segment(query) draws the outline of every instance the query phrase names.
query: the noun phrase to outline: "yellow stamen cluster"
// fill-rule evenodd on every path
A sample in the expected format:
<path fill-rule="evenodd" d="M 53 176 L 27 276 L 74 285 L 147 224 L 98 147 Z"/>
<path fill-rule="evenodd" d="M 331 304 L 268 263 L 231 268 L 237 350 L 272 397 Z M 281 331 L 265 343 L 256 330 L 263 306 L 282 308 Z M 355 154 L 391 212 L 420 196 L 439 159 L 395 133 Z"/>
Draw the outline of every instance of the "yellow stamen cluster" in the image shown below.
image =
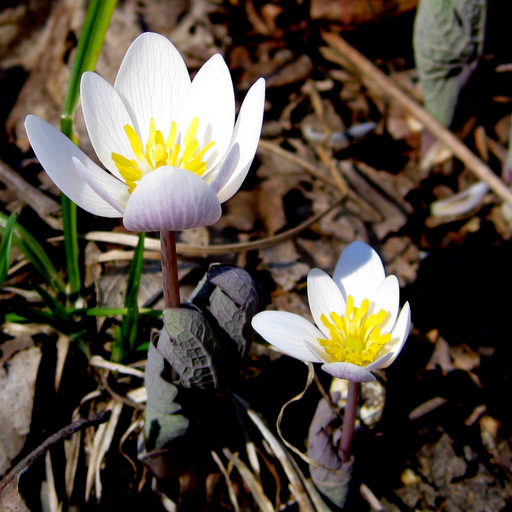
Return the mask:
<path fill-rule="evenodd" d="M 207 151 L 214 145 L 213 141 L 200 149 L 196 136 L 199 121 L 197 117 L 194 117 L 183 137 L 182 142 L 178 143 L 177 123 L 172 122 L 170 132 L 166 140 L 160 130 L 156 130 L 154 118 L 150 122 L 150 131 L 147 143 L 144 147 L 138 135 L 133 126 L 125 125 L 124 129 L 127 136 L 135 158 L 131 159 L 116 153 L 112 153 L 112 158 L 121 175 L 129 187 L 129 193 L 133 191 L 137 183 L 145 173 L 165 165 L 182 168 L 191 171 L 200 176 L 206 171 L 206 163 L 203 158 Z"/>
<path fill-rule="evenodd" d="M 330 339 L 318 339 L 319 343 L 336 362 L 349 362 L 360 366 L 368 364 L 374 361 L 378 352 L 391 338 L 391 333 L 381 334 L 381 327 L 389 315 L 384 309 L 376 313 L 368 314 L 370 304 L 368 299 L 363 300 L 359 307 L 354 307 L 354 299 L 350 294 L 347 300 L 346 311 L 343 317 L 334 311 L 330 315 L 331 322 L 324 313 L 320 318 L 329 331 Z"/>

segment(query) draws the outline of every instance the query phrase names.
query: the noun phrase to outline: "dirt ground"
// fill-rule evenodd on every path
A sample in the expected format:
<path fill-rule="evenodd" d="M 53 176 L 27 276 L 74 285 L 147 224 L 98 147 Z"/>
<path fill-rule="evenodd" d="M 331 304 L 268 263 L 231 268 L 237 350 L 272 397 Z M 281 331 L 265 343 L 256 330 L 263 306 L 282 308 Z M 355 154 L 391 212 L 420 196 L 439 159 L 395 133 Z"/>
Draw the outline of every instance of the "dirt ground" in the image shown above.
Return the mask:
<path fill-rule="evenodd" d="M 419 106 L 422 98 L 411 46 L 416 1 L 342 0 L 190 0 L 123 0 L 117 4 L 96 71 L 112 82 L 126 49 L 139 33 L 150 30 L 167 36 L 182 53 L 192 74 L 214 53 L 221 52 L 231 69 L 238 101 L 260 75 L 268 81 L 263 135 L 254 164 L 239 193 L 223 205 L 223 216 L 216 225 L 181 233 L 179 251 L 182 294 L 186 298 L 211 262 L 233 263 L 249 271 L 257 285 L 261 309 L 280 309 L 309 316 L 305 291 L 306 273 L 315 266 L 331 274 L 342 250 L 354 239 L 366 241 L 380 253 L 388 272 L 399 276 L 402 300 L 411 304 L 413 327 L 404 350 L 390 368 L 379 373 L 376 386 L 363 386 L 362 416 L 354 442 L 356 461 L 346 511 L 512 511 L 512 335 L 508 289 L 512 289 L 511 210 L 492 190 L 475 209 L 460 216 L 436 217 L 430 213 L 430 205 L 479 181 L 472 167 L 452 153 L 429 165 L 425 157 L 429 131 L 395 94 L 395 87 Z M 292 476 L 302 474 L 308 483 L 308 465 L 284 445 L 275 427 L 283 405 L 304 390 L 309 371 L 303 363 L 278 354 L 257 337 L 230 391 L 266 422 L 271 437 L 230 399 L 201 394 L 194 403 L 205 423 L 183 447 L 174 473 L 156 480 L 139 459 L 144 406 L 143 389 L 144 350 L 131 354 L 121 369 L 108 366 L 114 330 L 120 318 L 83 317 L 74 331 L 85 332 L 85 347 L 35 316 L 31 322 L 14 322 L 11 315 L 46 308 L 33 288 L 42 282 L 15 247 L 11 271 L 0 292 L 3 327 L 0 342 L 0 476 L 56 432 L 79 418 L 110 409 L 110 421 L 59 441 L 20 478 L 19 489 L 30 511 L 175 510 L 169 500 L 180 503 L 179 510 L 327 510 L 302 500 Z M 4 213 L 18 212 L 18 222 L 42 244 L 58 271 L 66 272 L 58 193 L 33 156 L 22 124 L 31 112 L 58 126 L 74 51 L 85 14 L 85 2 L 77 0 L 4 1 L 0 7 L 0 210 Z M 512 8 L 490 0 L 485 52 L 461 99 L 452 132 L 505 183 L 509 183 L 506 164 L 512 105 L 511 47 L 507 24 Z M 126 233 L 120 221 L 95 217 L 79 209 L 78 217 L 84 286 L 83 307 L 121 307 L 133 242 L 118 237 Z M 320 398 L 331 387 L 330 377 L 316 367 L 316 378 L 302 398 L 288 405 L 279 424 L 287 442 L 305 453 L 309 426 Z M 147 249 L 139 305 L 161 308 L 158 252 Z M 142 316 L 139 343 L 148 342 L 161 320 Z M 79 111 L 76 123 L 81 148 L 93 156 Z M 201 256 L 192 255 L 187 246 L 202 247 Z M 229 243 L 225 253 L 215 248 Z"/>

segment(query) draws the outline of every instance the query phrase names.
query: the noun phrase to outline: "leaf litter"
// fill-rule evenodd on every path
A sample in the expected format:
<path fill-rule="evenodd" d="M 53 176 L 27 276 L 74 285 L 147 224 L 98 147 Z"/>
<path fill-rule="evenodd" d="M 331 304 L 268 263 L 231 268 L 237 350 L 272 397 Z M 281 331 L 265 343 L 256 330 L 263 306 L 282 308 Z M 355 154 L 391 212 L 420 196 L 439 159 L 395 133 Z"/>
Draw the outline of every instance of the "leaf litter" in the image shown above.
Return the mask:
<path fill-rule="evenodd" d="M 474 306 L 476 296 L 492 302 L 497 286 L 510 287 L 510 224 L 499 195 L 491 192 L 470 213 L 433 218 L 429 205 L 477 183 L 471 159 L 452 140 L 442 160 L 426 163 L 422 137 L 428 124 L 393 87 L 397 83 L 407 98 L 422 99 L 412 52 L 415 1 L 395 0 L 392 14 L 382 2 L 372 0 L 370 13 L 358 3 L 325 1 L 277 3 L 263 0 L 171 2 L 126 0 L 117 7 L 96 69 L 111 82 L 127 46 L 144 29 L 163 33 L 181 50 L 192 72 L 213 53 L 221 51 L 230 65 L 240 99 L 257 76 L 267 77 L 266 121 L 257 159 L 242 191 L 225 205 L 223 218 L 206 234 L 183 234 L 180 277 L 185 297 L 213 261 L 242 265 L 254 278 L 262 307 L 276 308 L 307 315 L 304 278 L 311 267 L 331 271 L 342 249 L 355 238 L 368 242 L 382 254 L 388 273 L 396 273 L 413 308 L 414 331 L 398 361 L 381 379 L 386 396 L 370 411 L 375 423 L 362 422 L 356 435 L 358 491 L 348 497 L 352 509 L 367 510 L 377 502 L 384 510 L 506 510 L 510 505 L 511 416 L 509 409 L 511 358 L 507 305 L 498 295 L 494 305 Z M 151 505 L 154 510 L 214 510 L 329 510 L 313 489 L 306 465 L 285 449 L 274 427 L 282 405 L 299 393 L 306 379 L 302 368 L 256 340 L 232 389 L 251 406 L 240 411 L 243 439 L 211 447 L 193 458 L 198 467 L 183 470 L 180 494 L 175 485 L 155 480 L 137 457 L 146 397 L 139 393 L 146 355 L 142 351 L 124 364 L 109 366 L 110 322 L 105 328 L 100 314 L 85 352 L 71 340 L 69 348 L 56 350 L 58 336 L 45 325 L 20 336 L 5 323 L 1 341 L 1 446 L 9 448 L 1 462 L 2 473 L 13 482 L 0 496 L 9 506 L 27 510 L 16 488 L 20 474 L 9 468 L 61 427 L 93 412 L 113 411 L 108 423 L 88 429 L 51 448 L 45 468 L 31 467 L 21 479 L 32 511 L 41 489 L 65 510 L 108 510 Z M 0 89 L 2 93 L 0 143 L 2 212 L 20 212 L 20 219 L 57 258 L 64 258 L 55 208 L 59 195 L 32 157 L 22 125 L 26 114 L 34 112 L 57 126 L 73 52 L 85 11 L 83 2 L 47 0 L 0 7 Z M 488 25 L 497 27 L 484 50 L 480 75 L 473 78 L 459 108 L 467 129 L 453 131 L 500 176 L 510 130 L 511 82 L 502 65 L 510 62 L 511 52 L 502 41 L 507 32 L 500 19 L 507 16 L 496 7 L 488 11 Z M 120 308 L 128 269 L 120 260 L 130 260 L 135 243 L 128 243 L 118 223 L 79 214 L 82 250 L 87 253 L 88 305 Z M 281 426 L 285 438 L 303 453 L 314 412 L 330 383 L 315 382 L 301 400 L 288 408 Z M 29 297 L 33 277 L 26 265 L 12 268 L 0 293 L 3 308 L 18 311 L 25 305 L 16 288 Z M 153 280 L 158 248 L 148 236 L 140 307 L 157 304 L 158 279 Z M 146 343 L 160 323 L 144 316 L 140 333 Z M 76 126 L 81 146 L 92 155 L 80 114 Z M 339 43 L 340 36 L 369 59 L 370 66 Z M 12 386 L 22 386 L 24 395 L 13 393 Z M 306 222 L 315 215 L 324 215 L 311 225 Z M 265 248 L 250 244 L 265 238 Z M 215 246 L 232 247 L 219 254 Z M 391 82 L 379 78 L 382 69 Z"/>

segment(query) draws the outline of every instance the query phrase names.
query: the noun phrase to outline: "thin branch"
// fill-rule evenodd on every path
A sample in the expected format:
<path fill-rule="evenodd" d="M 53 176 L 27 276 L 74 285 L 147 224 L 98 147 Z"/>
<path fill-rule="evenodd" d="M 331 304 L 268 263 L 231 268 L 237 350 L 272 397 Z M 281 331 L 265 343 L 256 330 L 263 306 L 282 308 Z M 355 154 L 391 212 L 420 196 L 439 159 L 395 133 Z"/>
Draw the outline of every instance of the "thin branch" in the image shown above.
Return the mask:
<path fill-rule="evenodd" d="M 94 414 L 86 418 L 78 420 L 64 427 L 56 433 L 52 435 L 19 462 L 0 482 L 0 495 L 8 484 L 14 480 L 19 478 L 22 473 L 28 469 L 36 459 L 43 455 L 51 446 L 77 432 L 86 428 L 104 423 L 110 418 L 110 411 Z"/>
<path fill-rule="evenodd" d="M 340 198 L 331 205 L 321 212 L 311 217 L 297 226 L 273 236 L 247 242 L 227 244 L 205 245 L 207 246 L 192 245 L 181 243 L 176 243 L 176 253 L 182 256 L 201 256 L 225 254 L 235 252 L 254 250 L 272 246 L 285 242 L 293 238 L 306 229 L 310 227 L 341 204 L 345 199 Z M 98 231 L 94 231 L 83 235 L 86 240 L 101 242 L 116 243 L 128 246 L 135 246 L 137 241 L 137 236 L 126 233 L 115 233 Z M 161 247 L 160 241 L 152 238 L 147 237 L 145 241 L 145 249 L 158 251 Z"/>
<path fill-rule="evenodd" d="M 380 95 L 384 95 L 395 101 L 410 114 L 422 123 L 425 129 L 447 146 L 460 161 L 464 163 L 467 168 L 480 179 L 486 182 L 493 191 L 502 199 L 512 205 L 512 192 L 501 179 L 462 142 L 449 130 L 444 127 L 425 110 L 421 105 L 405 92 L 390 78 L 370 61 L 337 34 L 325 32 L 321 35 L 335 52 L 329 54 L 338 64 L 346 66 L 347 62 L 356 74 L 358 74 L 368 89 L 376 91 Z"/>

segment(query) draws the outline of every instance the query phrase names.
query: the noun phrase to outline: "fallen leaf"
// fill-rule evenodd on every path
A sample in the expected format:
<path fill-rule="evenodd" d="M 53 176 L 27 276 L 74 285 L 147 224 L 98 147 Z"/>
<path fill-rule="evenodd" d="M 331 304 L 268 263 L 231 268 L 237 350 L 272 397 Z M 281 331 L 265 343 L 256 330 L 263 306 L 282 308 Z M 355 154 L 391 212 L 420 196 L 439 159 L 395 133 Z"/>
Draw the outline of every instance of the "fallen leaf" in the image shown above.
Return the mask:
<path fill-rule="evenodd" d="M 30 428 L 37 372 L 41 358 L 41 351 L 39 347 L 32 347 L 16 353 L 6 361 L 4 361 L 0 371 L 0 409 L 2 413 L 0 417 L 0 474 L 4 474 L 11 465 L 12 460 L 19 454 L 23 447 Z"/>

